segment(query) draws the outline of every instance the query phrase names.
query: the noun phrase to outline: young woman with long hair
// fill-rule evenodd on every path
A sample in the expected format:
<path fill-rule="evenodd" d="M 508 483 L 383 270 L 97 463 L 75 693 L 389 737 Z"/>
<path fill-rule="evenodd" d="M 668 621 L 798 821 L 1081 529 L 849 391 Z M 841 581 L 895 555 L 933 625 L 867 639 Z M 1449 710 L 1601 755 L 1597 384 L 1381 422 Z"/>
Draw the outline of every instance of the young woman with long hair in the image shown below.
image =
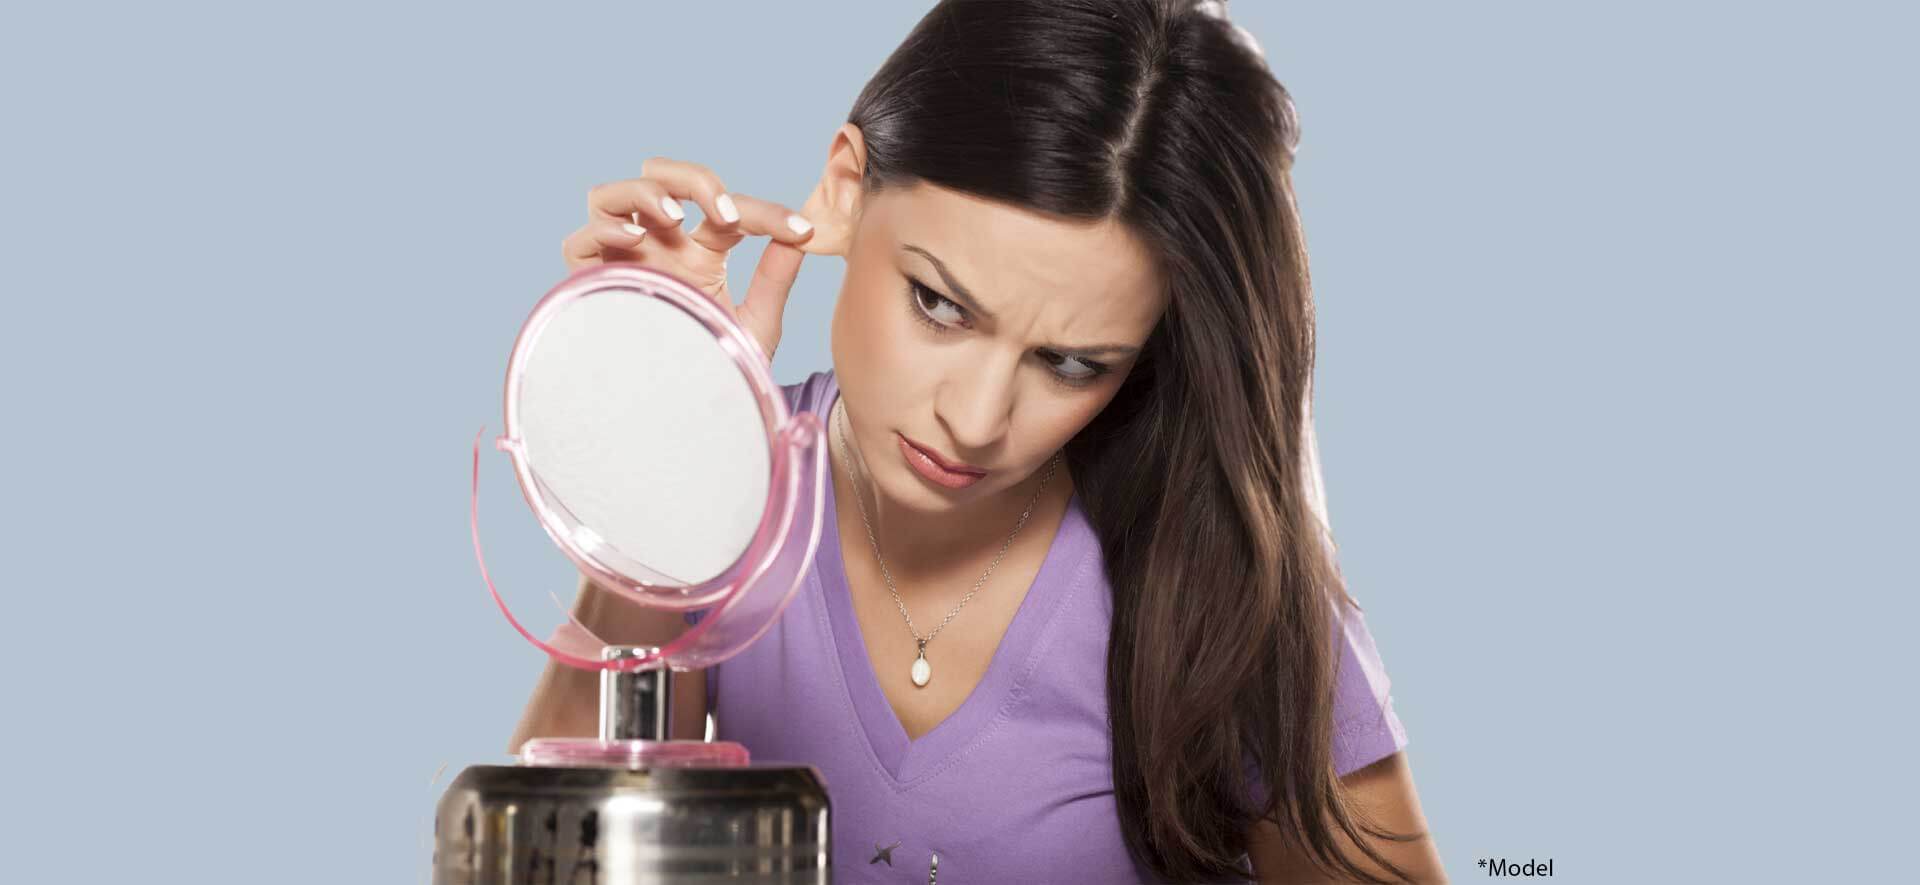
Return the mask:
<path fill-rule="evenodd" d="M 563 244 L 569 265 L 632 260 L 677 274 L 717 298 L 773 353 L 787 296 L 804 254 L 843 256 L 847 273 L 832 318 L 832 368 L 787 388 L 790 403 L 826 421 L 833 481 L 816 565 L 787 613 L 753 648 L 707 672 L 681 675 L 681 733 L 697 737 L 704 714 L 758 757 L 816 765 L 833 793 L 836 878 L 848 881 L 1083 882 L 1146 881 L 1441 881 L 1439 857 L 1422 819 L 1380 658 L 1337 569 L 1310 423 L 1315 323 L 1304 236 L 1290 177 L 1300 127 L 1290 97 L 1221 4 L 1171 0 L 948 0 L 934 6 L 870 80 L 833 136 L 820 180 L 800 212 L 727 190 L 717 174 L 698 164 L 655 157 L 633 178 L 593 189 L 590 221 Z M 594 677 L 550 665 L 515 736 L 593 733 Z M 610 641 L 659 641 L 677 620 L 625 608 L 584 580 L 576 614 Z M 739 305 L 726 284 L 725 253 L 748 235 L 773 239 Z M 680 201 L 699 204 L 704 220 L 685 230 Z"/>

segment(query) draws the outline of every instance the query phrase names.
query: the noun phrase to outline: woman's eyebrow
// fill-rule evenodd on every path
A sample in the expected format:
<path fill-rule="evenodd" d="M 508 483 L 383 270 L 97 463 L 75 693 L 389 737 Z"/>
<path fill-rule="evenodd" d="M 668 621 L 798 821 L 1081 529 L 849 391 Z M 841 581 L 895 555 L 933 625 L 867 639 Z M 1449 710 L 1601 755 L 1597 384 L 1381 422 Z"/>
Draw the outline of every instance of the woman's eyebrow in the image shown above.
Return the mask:
<path fill-rule="evenodd" d="M 944 263 L 930 252 L 916 245 L 906 244 L 903 249 L 921 256 L 931 263 L 949 290 L 948 295 L 972 313 L 990 322 L 995 320 L 994 315 L 982 306 L 972 293 L 952 275 Z M 1139 347 L 1117 344 L 1102 344 L 1082 346 L 1048 346 L 1051 350 L 1067 356 L 1131 356 L 1139 351 Z"/>

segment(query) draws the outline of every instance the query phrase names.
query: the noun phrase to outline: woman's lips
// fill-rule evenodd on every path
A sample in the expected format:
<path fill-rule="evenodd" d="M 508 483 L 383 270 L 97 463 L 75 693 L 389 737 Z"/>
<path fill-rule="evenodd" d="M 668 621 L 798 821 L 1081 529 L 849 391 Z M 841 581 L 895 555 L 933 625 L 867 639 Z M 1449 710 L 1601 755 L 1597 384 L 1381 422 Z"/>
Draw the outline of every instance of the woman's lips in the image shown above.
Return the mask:
<path fill-rule="evenodd" d="M 896 435 L 899 447 L 904 458 L 915 471 L 932 482 L 951 489 L 960 489 L 969 486 L 983 477 L 985 472 L 952 471 L 941 466 L 937 460 L 915 445 L 902 435 Z"/>

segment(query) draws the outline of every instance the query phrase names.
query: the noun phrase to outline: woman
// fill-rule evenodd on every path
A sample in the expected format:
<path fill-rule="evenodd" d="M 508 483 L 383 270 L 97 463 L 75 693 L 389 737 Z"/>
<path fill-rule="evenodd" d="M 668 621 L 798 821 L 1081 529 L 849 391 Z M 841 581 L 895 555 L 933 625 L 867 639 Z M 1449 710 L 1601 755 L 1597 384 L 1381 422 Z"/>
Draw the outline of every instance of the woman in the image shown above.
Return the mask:
<path fill-rule="evenodd" d="M 563 244 L 569 266 L 632 260 L 676 274 L 716 297 L 773 354 L 786 299 L 804 253 L 844 256 L 847 270 L 832 322 L 832 369 L 787 388 L 790 403 L 827 423 L 833 481 L 816 565 L 783 619 L 749 650 L 706 673 L 681 674 L 676 734 L 694 738 L 712 711 L 719 738 L 743 742 L 757 757 L 816 765 L 835 798 L 835 872 L 840 881 L 1083 882 L 1140 881 L 1437 881 L 1443 878 L 1404 758 L 1405 738 L 1365 621 L 1343 591 L 1320 496 L 1309 406 L 1315 338 L 1306 257 L 1289 175 L 1298 129 L 1291 101 L 1249 39 L 1212 5 L 1168 0 L 946 1 L 929 12 L 859 95 L 801 212 L 736 193 L 700 165 L 656 157 L 634 178 L 593 189 L 590 221 Z M 594 733 L 594 677 L 550 665 L 515 737 Z M 627 609 L 585 580 L 575 614 L 611 642 L 660 642 L 679 625 L 669 616 Z M 772 237 L 743 302 L 735 306 L 725 275 L 725 253 L 747 235 Z M 698 203 L 705 219 L 686 231 L 681 201 Z"/>

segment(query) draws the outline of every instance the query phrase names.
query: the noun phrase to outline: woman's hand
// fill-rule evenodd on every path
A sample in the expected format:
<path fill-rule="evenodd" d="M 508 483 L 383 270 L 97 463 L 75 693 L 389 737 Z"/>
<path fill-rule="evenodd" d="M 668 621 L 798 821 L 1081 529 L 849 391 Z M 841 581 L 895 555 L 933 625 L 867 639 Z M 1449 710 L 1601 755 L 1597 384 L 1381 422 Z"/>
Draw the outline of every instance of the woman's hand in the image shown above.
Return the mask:
<path fill-rule="evenodd" d="M 726 190 L 718 175 L 698 164 L 657 157 L 645 161 L 639 178 L 600 184 L 588 193 L 589 221 L 563 240 L 563 255 L 569 269 L 612 261 L 632 262 L 676 276 L 709 296 L 756 339 L 770 361 L 780 341 L 784 309 L 804 255 L 802 247 L 813 235 L 812 223 L 782 205 Z M 771 237 L 749 283 L 744 302 L 735 305 L 727 280 L 727 253 L 748 235 Z M 701 222 L 690 231 L 683 229 L 682 201 L 694 201 L 705 214 Z"/>

